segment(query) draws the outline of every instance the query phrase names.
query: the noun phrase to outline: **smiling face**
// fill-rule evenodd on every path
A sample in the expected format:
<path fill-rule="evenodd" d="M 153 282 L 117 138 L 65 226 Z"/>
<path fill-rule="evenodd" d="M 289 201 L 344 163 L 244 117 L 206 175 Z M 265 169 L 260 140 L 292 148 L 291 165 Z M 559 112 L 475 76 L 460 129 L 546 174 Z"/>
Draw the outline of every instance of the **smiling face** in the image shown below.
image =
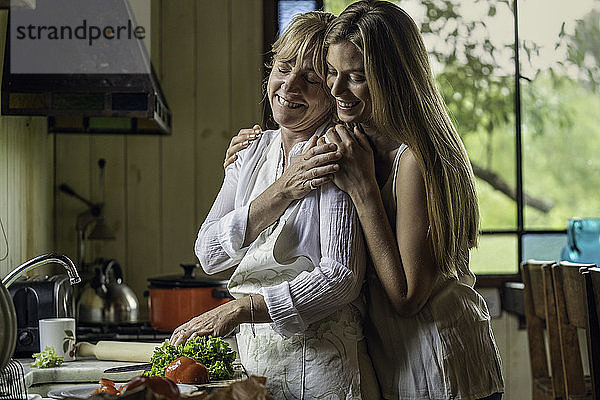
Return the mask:
<path fill-rule="evenodd" d="M 355 45 L 348 41 L 345 41 L 330 45 L 327 56 L 327 84 L 336 100 L 336 106 L 339 119 L 347 123 L 354 123 L 365 122 L 369 120 L 371 115 L 371 105 L 370 94 L 366 79 L 364 67 L 363 56 Z"/>
<path fill-rule="evenodd" d="M 274 120 L 284 128 L 297 133 L 306 132 L 311 134 L 330 117 L 331 100 L 326 91 L 321 80 L 314 70 L 312 63 L 312 54 L 307 54 L 304 58 L 301 65 L 297 66 L 295 60 L 287 61 L 275 60 L 268 80 L 267 91 L 273 114 Z"/>

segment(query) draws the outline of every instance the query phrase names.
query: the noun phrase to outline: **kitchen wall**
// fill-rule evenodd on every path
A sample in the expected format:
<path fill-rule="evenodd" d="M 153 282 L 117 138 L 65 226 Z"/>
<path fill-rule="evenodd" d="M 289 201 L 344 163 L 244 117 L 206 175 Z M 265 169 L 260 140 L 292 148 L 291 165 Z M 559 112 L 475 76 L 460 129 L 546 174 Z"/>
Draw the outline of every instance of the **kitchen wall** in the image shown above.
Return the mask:
<path fill-rule="evenodd" d="M 71 135 L 56 135 L 56 184 L 66 183 L 84 197 L 99 201 L 99 178 L 98 158 L 106 158 L 105 179 L 105 220 L 116 236 L 116 240 L 90 243 L 89 262 L 96 257 L 115 258 L 124 269 L 126 281 L 144 304 L 143 292 L 147 287 L 147 278 L 182 272 L 179 263 L 197 262 L 192 249 L 196 234 L 216 195 L 223 177 L 223 156 L 231 137 L 241 128 L 250 126 L 261 119 L 262 41 L 262 0 L 192 0 L 179 1 L 153 0 L 151 56 L 173 115 L 173 131 L 171 136 Z M 74 228 L 77 214 L 87 209 L 78 199 L 56 192 L 56 243 L 59 250 L 76 257 L 76 233 Z"/>
<path fill-rule="evenodd" d="M 8 250 L 1 226 L 0 231 L 0 278 L 29 258 L 53 250 L 54 246 L 53 233 L 53 215 L 54 199 L 53 178 L 54 156 L 54 136 L 47 134 L 46 119 L 41 117 L 26 117 L 0 116 L 0 218 L 8 243 Z M 0 66 L 3 60 L 8 10 L 0 10 Z"/>

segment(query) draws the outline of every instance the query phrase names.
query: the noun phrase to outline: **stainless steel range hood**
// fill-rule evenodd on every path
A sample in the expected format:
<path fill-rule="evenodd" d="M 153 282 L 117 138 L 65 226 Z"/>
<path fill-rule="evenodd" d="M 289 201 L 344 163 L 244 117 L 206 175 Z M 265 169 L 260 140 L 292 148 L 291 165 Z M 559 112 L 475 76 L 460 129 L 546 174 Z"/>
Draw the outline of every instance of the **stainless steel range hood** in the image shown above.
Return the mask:
<path fill-rule="evenodd" d="M 109 133 L 132 134 L 171 134 L 171 114 L 153 69 L 152 74 L 11 74 L 8 67 L 9 63 L 6 56 L 2 84 L 2 115 L 25 115 L 48 116 L 48 131 L 56 133 Z"/>
<path fill-rule="evenodd" d="M 11 73 L 11 36 L 10 27 L 7 31 L 1 92 L 2 102 L 2 115 L 31 115 L 48 117 L 48 131 L 55 133 L 105 133 L 128 134 L 154 134 L 167 135 L 171 133 L 171 113 L 153 68 L 150 65 L 149 73 L 80 73 L 76 74 L 54 73 L 47 74 L 35 73 Z M 142 46 L 134 57 L 149 58 Z"/>

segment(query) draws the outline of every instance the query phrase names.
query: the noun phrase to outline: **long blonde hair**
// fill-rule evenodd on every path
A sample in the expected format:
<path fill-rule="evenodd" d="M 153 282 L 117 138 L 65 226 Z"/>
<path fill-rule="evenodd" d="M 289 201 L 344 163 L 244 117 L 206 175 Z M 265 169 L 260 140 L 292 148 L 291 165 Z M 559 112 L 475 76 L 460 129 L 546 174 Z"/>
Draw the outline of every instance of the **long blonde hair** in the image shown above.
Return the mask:
<path fill-rule="evenodd" d="M 431 242 L 433 247 L 435 259 L 442 274 L 447 276 L 469 274 L 469 250 L 478 244 L 479 211 L 473 171 L 464 146 L 448 115 L 444 102 L 436 86 L 422 38 L 414 21 L 399 7 L 387 1 L 367 1 L 363 0 L 352 4 L 345 9 L 329 28 L 325 42 L 325 48 L 333 44 L 345 41 L 353 43 L 363 55 L 366 77 L 372 104 L 371 124 L 382 134 L 408 145 L 419 164 L 425 182 Z"/>

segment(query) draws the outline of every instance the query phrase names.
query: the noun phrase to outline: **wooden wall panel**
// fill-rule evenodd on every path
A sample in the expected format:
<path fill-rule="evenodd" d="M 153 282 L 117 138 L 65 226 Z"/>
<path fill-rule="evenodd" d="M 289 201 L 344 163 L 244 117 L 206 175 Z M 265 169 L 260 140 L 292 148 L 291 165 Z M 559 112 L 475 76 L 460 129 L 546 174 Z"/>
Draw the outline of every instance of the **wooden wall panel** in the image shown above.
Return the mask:
<path fill-rule="evenodd" d="M 162 9 L 164 1 L 162 0 L 151 0 L 151 47 L 150 52 L 152 64 L 159 80 L 162 80 L 162 41 L 161 39 L 163 30 L 161 20 L 162 22 L 163 14 Z"/>
<path fill-rule="evenodd" d="M 125 176 L 126 172 L 125 165 L 125 137 L 118 135 L 96 135 L 91 137 L 89 167 L 91 182 L 90 194 L 94 202 L 102 202 L 99 160 L 104 159 L 106 163 L 104 170 L 104 201 L 103 214 L 106 225 L 115 236 L 115 240 L 102 240 L 90 241 L 91 259 L 100 257 L 106 259 L 116 259 L 124 270 L 127 269 L 126 246 L 126 195 Z"/>
<path fill-rule="evenodd" d="M 198 40 L 197 65 L 196 72 L 198 78 L 196 82 L 197 103 L 196 108 L 196 145 L 195 164 L 196 178 L 195 183 L 196 207 L 194 240 L 201 224 L 208 213 L 222 182 L 224 174 L 222 167 L 223 157 L 230 139 L 238 131 L 233 127 L 231 106 L 232 98 L 231 57 L 232 49 L 231 39 L 233 27 L 231 18 L 232 0 L 216 2 L 203 0 L 198 2 L 197 13 L 198 22 L 196 36 Z M 241 2 L 235 1 L 236 6 Z"/>
<path fill-rule="evenodd" d="M 48 141 L 44 122 L 38 118 L 1 116 L 0 147 L 0 213 L 8 242 L 8 256 L 0 264 L 0 277 L 4 275 L 29 258 L 53 250 L 52 229 L 52 214 L 51 210 L 53 205 L 52 175 L 47 173 L 52 170 L 52 153 L 46 149 Z M 4 235 L 0 232 L 0 258 L 6 254 L 7 249 L 4 239 Z M 35 272 L 42 273 L 48 268 Z"/>
<path fill-rule="evenodd" d="M 0 218 L 2 221 L 2 226 L 0 234 L 0 270 L 0 276 L 5 276 L 11 269 L 11 264 L 9 263 L 10 247 L 10 242 L 8 242 L 8 222 L 9 208 L 8 206 L 9 192 L 8 169 L 10 164 L 8 150 L 8 119 L 4 117 L 0 117 L 0 203 Z M 8 11 L 2 10 L 0 13 L 0 54 L 2 58 L 0 63 L 3 65 L 5 45 L 5 40 L 7 25 Z M 1 77 L 3 70 L 0 70 Z"/>
<path fill-rule="evenodd" d="M 14 119 L 12 125 L 5 134 L 7 135 L 7 152 L 10 158 L 7 173 L 7 181 L 10 182 L 8 190 L 8 201 L 7 206 L 11 211 L 8 215 L 5 228 L 7 230 L 9 246 L 9 254 L 8 258 L 9 264 L 13 266 L 18 264 L 18 260 L 22 255 L 21 249 L 24 247 L 21 238 L 22 229 L 19 228 L 21 216 L 23 212 L 22 205 L 22 184 L 19 180 L 20 170 L 20 165 L 19 160 L 23 155 L 19 148 L 18 140 L 21 129 L 17 119 Z"/>
<path fill-rule="evenodd" d="M 9 212 L 8 201 L 9 195 L 8 172 L 9 166 L 8 143 L 8 119 L 0 116 L 0 222 L 2 223 L 0 227 L 0 277 L 4 277 L 11 269 L 8 261 L 10 243 L 7 243 L 8 235 L 8 218 Z M 0 64 L 3 64 L 5 43 L 5 38 L 7 26 L 8 10 L 0 10 L 0 55 L 1 59 Z M 2 76 L 3 69 L 0 69 L 0 76 Z"/>
<path fill-rule="evenodd" d="M 33 256 L 53 250 L 52 229 L 53 216 L 51 211 L 54 204 L 53 187 L 53 139 L 46 134 L 46 119 L 38 117 L 24 117 L 0 116 L 0 216 L 8 241 L 8 249 L 4 239 L 4 234 L 0 231 L 0 269 L 0 277 L 4 276 L 11 270 Z M 0 9 L 0 66 L 3 60 L 8 11 Z"/>
<path fill-rule="evenodd" d="M 27 245 L 26 257 L 30 258 L 54 249 L 54 135 L 47 134 L 47 119 L 42 117 L 33 117 L 28 121 L 29 126 L 30 146 L 28 162 L 28 191 L 27 202 L 28 206 L 27 219 Z"/>
<path fill-rule="evenodd" d="M 528 347 L 526 329 L 519 329 L 519 319 L 514 315 L 503 311 L 499 318 L 492 318 L 491 325 L 501 359 L 505 388 L 503 399 L 508 400 L 522 400 L 531 398 L 531 382 Z M 484 292 L 486 288 L 479 291 Z"/>
<path fill-rule="evenodd" d="M 8 130 L 8 149 L 9 155 L 12 159 L 12 164 L 8 171 L 8 181 L 12 183 L 9 192 L 9 201 L 8 206 L 12 210 L 9 214 L 8 219 L 9 241 L 11 245 L 11 254 L 9 254 L 9 260 L 12 266 L 18 265 L 26 259 L 26 232 L 28 231 L 26 221 L 27 202 L 28 198 L 27 194 L 30 189 L 26 185 L 26 161 L 28 157 L 27 151 L 28 133 L 25 126 L 27 117 L 11 117 L 12 121 L 11 127 Z"/>
<path fill-rule="evenodd" d="M 8 135 L 6 134 L 7 128 L 7 119 L 0 116 L 0 220 L 1 224 L 0 229 L 0 277 L 4 277 L 9 271 L 8 255 L 9 247 L 6 242 L 5 237 L 9 212 L 8 205 L 8 194 L 9 190 L 8 181 L 8 154 L 7 143 Z"/>
<path fill-rule="evenodd" d="M 147 278 L 161 275 L 162 256 L 161 235 L 162 188 L 161 173 L 162 166 L 161 159 L 162 138 L 155 136 L 127 136 L 125 144 L 126 161 L 125 172 L 126 223 L 126 260 L 125 277 L 127 283 L 137 295 L 141 308 L 140 317 L 145 320 L 149 319 L 147 298 L 143 296 L 148 286 Z M 162 27 L 164 0 L 152 0 L 152 38 L 151 59 L 158 78 L 162 81 Z"/>
<path fill-rule="evenodd" d="M 56 140 L 55 168 L 56 174 L 56 187 L 64 183 L 71 187 L 75 192 L 88 200 L 92 200 L 90 164 L 91 150 L 91 137 L 87 135 L 57 135 Z M 56 189 L 56 247 L 58 251 L 67 255 L 77 262 L 77 237 L 76 226 L 77 216 L 88 209 L 87 205 L 81 201 Z M 87 250 L 84 257 L 88 263 L 93 259 Z"/>
<path fill-rule="evenodd" d="M 8 184 L 7 191 L 7 206 L 10 211 L 5 222 L 5 228 L 7 232 L 9 247 L 8 262 L 9 266 L 14 266 L 21 257 L 21 243 L 18 239 L 20 231 L 17 231 L 19 210 L 19 204 L 18 200 L 22 190 L 22 187 L 16 179 L 18 167 L 16 153 L 18 149 L 15 142 L 15 132 L 18 126 L 13 123 L 6 132 L 7 138 L 7 152 L 9 159 L 7 173 L 7 180 Z"/>
<path fill-rule="evenodd" d="M 160 173 L 161 157 L 160 138 L 147 136 L 137 137 L 131 136 L 126 138 L 127 158 L 126 176 L 127 226 L 126 244 L 127 254 L 126 282 L 137 295 L 141 306 L 142 317 L 148 318 L 147 302 L 142 293 L 147 289 L 147 278 L 161 275 L 161 220 L 160 215 L 162 202 Z"/>
<path fill-rule="evenodd" d="M 163 2 L 162 71 L 162 86 L 173 113 L 173 136 L 161 138 L 162 154 L 161 166 L 162 194 L 161 224 L 162 272 L 177 272 L 179 263 L 193 261 L 193 239 L 196 228 L 194 221 L 194 159 L 195 155 L 194 136 L 194 124 L 196 116 L 196 95 L 195 90 L 196 74 L 194 56 L 197 50 L 195 30 L 196 22 L 196 2 Z M 198 21 L 204 25 L 210 21 Z"/>
<path fill-rule="evenodd" d="M 262 123 L 259 118 L 262 114 L 262 107 L 260 102 L 262 97 L 261 88 L 257 83 L 263 79 L 263 59 L 262 50 L 263 44 L 262 35 L 263 25 L 255 22 L 262 20 L 262 1 L 245 1 L 243 2 L 235 2 L 235 6 L 231 10 L 231 25 L 236 28 L 231 31 L 231 118 L 232 130 L 236 133 L 240 128 L 250 127 L 255 123 Z"/>

